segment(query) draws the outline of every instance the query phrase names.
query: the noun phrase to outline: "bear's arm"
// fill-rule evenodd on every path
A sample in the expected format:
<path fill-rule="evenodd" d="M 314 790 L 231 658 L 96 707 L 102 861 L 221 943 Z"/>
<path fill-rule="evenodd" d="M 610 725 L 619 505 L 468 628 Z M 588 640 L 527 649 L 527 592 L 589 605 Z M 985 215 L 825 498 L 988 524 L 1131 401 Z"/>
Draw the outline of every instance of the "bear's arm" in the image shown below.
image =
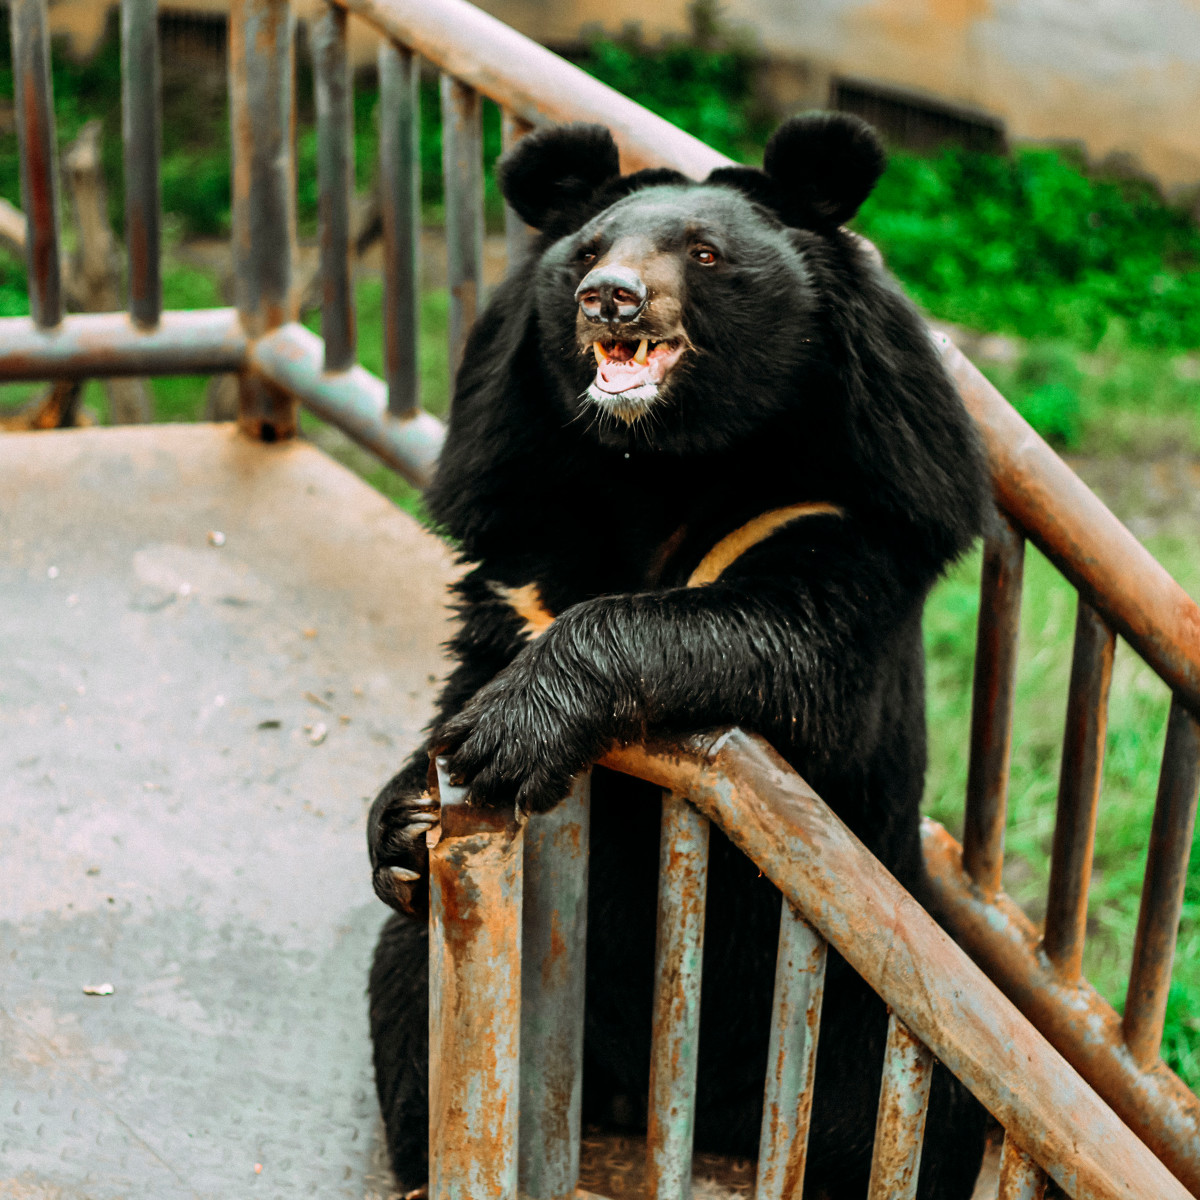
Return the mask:
<path fill-rule="evenodd" d="M 454 753 L 452 768 L 480 802 L 546 809 L 564 795 L 571 777 L 615 742 L 735 723 L 766 736 L 785 754 L 791 749 L 808 761 L 833 761 L 861 750 L 876 716 L 868 699 L 901 650 L 897 631 L 908 630 L 936 571 L 914 568 L 900 538 L 871 537 L 854 518 L 813 517 L 779 532 L 741 557 L 715 584 L 602 597 L 570 607 L 437 735 Z"/>

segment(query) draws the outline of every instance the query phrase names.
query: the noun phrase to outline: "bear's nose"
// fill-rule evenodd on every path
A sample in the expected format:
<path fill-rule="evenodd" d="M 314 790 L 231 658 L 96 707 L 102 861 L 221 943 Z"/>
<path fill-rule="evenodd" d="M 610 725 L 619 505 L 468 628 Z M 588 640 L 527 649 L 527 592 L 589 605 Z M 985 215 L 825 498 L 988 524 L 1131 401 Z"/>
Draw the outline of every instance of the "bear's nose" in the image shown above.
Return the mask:
<path fill-rule="evenodd" d="M 587 275 L 576 290 L 575 297 L 584 316 L 590 321 L 614 324 L 633 320 L 645 306 L 648 294 L 646 285 L 634 269 L 613 265 L 604 265 L 596 268 Z"/>

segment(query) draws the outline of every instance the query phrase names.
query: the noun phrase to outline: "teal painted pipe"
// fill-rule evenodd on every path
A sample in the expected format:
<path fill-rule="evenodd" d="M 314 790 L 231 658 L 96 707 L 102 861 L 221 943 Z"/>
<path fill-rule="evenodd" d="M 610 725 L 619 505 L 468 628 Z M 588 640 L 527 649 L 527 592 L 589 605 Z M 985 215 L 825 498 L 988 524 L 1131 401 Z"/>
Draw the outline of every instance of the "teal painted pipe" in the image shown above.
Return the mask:
<path fill-rule="evenodd" d="M 772 1021 L 755 1196 L 755 1200 L 792 1200 L 802 1194 L 813 1094 L 816 1054 L 827 957 L 825 940 L 784 899 L 782 907 Z"/>

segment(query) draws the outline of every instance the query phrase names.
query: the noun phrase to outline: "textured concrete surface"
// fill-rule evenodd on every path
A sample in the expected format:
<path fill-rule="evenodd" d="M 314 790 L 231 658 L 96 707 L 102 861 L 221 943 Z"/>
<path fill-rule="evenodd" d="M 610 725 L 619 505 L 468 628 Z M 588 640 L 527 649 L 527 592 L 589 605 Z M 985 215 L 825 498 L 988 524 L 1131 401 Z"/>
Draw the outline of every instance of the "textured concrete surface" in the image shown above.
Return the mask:
<path fill-rule="evenodd" d="M 382 1191 L 364 993 L 367 960 L 384 911 L 371 893 L 363 833 L 367 800 L 412 747 L 426 718 L 446 632 L 441 601 L 452 568 L 446 550 L 371 489 L 308 445 L 255 446 L 226 427 L 175 427 L 0 435 L 0 1198 L 361 1197 Z M 84 995 L 84 987 L 112 984 L 112 995 Z"/>

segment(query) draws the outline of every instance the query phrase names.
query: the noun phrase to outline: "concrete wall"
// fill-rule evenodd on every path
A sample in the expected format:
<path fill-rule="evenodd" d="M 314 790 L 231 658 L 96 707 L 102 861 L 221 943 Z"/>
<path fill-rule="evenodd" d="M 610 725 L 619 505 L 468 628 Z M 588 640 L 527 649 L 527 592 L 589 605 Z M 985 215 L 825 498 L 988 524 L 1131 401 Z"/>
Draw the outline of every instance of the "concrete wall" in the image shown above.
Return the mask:
<path fill-rule="evenodd" d="M 1080 142 L 1093 162 L 1116 157 L 1159 180 L 1170 193 L 1195 194 L 1200 183 L 1200 0 L 721 0 L 725 18 L 748 29 L 771 60 L 770 83 L 785 105 L 824 104 L 833 75 L 895 87 L 988 112 L 1004 121 L 1010 138 Z M 589 25 L 615 31 L 628 22 L 638 23 L 649 38 L 686 28 L 686 0 L 480 0 L 483 7 L 524 32 L 552 45 L 572 42 Z M 55 27 L 100 31 L 104 0 L 51 0 Z M 229 0 L 162 0 L 163 8 L 222 10 Z M 299 12 L 312 11 L 319 0 L 296 0 Z M 357 39 L 363 58 L 372 54 L 369 37 Z"/>

